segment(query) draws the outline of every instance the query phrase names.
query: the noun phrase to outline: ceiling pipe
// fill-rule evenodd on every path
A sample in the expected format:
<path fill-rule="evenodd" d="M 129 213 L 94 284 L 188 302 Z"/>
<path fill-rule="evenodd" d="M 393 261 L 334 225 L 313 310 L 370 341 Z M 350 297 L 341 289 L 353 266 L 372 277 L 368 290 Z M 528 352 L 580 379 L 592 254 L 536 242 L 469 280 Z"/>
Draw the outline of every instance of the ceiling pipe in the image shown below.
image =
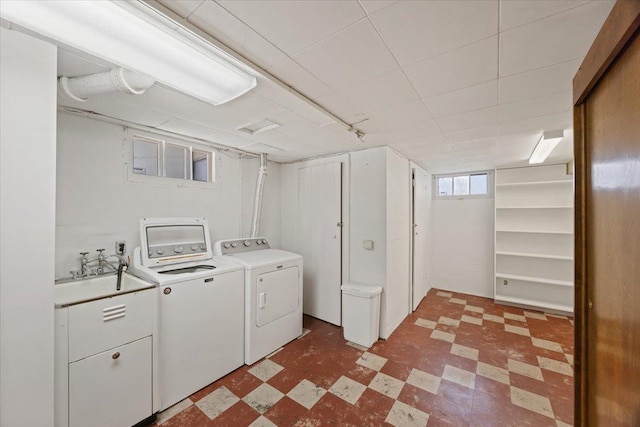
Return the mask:
<path fill-rule="evenodd" d="M 250 238 L 258 237 L 262 207 L 262 203 L 264 183 L 267 173 L 267 155 L 263 153 L 260 156 L 260 166 L 257 179 L 255 193 L 252 222 Z"/>
<path fill-rule="evenodd" d="M 77 77 L 71 77 L 61 76 L 58 80 L 60 90 L 66 95 L 72 99 L 79 102 L 85 102 L 90 96 L 114 92 L 121 92 L 134 95 L 138 95 L 142 94 L 155 83 L 155 80 L 142 74 L 127 70 L 121 67 L 105 72 Z"/>

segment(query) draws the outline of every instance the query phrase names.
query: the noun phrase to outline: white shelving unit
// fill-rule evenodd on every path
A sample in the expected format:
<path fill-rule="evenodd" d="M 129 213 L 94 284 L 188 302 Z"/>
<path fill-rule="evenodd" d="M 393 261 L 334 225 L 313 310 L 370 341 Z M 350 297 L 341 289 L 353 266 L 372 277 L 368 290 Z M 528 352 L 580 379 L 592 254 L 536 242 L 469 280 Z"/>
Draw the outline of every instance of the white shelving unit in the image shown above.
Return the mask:
<path fill-rule="evenodd" d="M 529 307 L 548 311 L 572 314 L 574 305 L 574 259 L 573 254 L 574 236 L 573 217 L 574 213 L 573 190 L 573 175 L 567 174 L 566 165 L 556 165 L 501 169 L 496 170 L 495 181 L 495 279 L 494 299 L 498 303 Z"/>

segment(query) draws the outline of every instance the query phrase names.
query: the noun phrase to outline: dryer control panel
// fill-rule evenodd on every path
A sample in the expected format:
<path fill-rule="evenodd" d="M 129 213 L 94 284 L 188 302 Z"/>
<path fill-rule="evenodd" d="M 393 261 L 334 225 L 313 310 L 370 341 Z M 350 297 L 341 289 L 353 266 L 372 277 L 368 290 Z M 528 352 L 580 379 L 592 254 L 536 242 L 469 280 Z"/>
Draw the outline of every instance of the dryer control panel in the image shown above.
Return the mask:
<path fill-rule="evenodd" d="M 217 241 L 214 245 L 214 255 L 218 256 L 223 255 L 227 255 L 259 250 L 270 249 L 270 245 L 267 239 L 263 237 L 256 238 L 233 239 Z"/>

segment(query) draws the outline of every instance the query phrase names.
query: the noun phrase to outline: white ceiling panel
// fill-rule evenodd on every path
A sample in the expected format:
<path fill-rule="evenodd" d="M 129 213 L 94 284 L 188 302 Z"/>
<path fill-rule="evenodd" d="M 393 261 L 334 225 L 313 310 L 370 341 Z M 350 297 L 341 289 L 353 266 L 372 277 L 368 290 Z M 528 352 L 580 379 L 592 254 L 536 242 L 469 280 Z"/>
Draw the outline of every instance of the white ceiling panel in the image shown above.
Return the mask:
<path fill-rule="evenodd" d="M 501 33 L 500 52 L 500 76 L 506 76 L 582 57 L 586 54 L 598 31 L 612 7 L 612 3 L 605 1 L 595 1 L 543 19 Z"/>
<path fill-rule="evenodd" d="M 341 96 L 334 92 L 323 96 L 315 100 L 318 104 L 332 112 L 343 119 L 346 123 L 353 123 L 367 118 L 360 109 L 355 106 Z"/>
<path fill-rule="evenodd" d="M 58 49 L 57 75 L 60 76 L 75 77 L 108 71 L 112 68 L 99 63 L 98 63 L 77 55 L 66 50 Z"/>
<path fill-rule="evenodd" d="M 261 95 L 257 91 L 253 91 L 224 104 L 216 106 L 219 111 L 243 117 L 253 122 L 259 121 L 264 119 L 268 116 L 283 109 L 281 105 L 275 103 Z"/>
<path fill-rule="evenodd" d="M 383 144 L 388 144 L 405 140 L 414 139 L 431 136 L 442 133 L 434 120 L 429 120 L 427 121 L 415 123 L 404 127 L 391 130 L 386 130 L 379 133 L 373 133 L 365 135 L 365 141 L 374 145 Z"/>
<path fill-rule="evenodd" d="M 421 97 L 425 98 L 436 95 L 480 84 L 497 78 L 498 50 L 497 52 L 498 38 L 495 36 L 427 60 L 404 67 L 407 75 Z"/>
<path fill-rule="evenodd" d="M 399 0 L 359 0 L 359 2 L 367 14 L 369 15 L 374 13 L 397 2 Z"/>
<path fill-rule="evenodd" d="M 293 56 L 293 59 L 326 84 L 333 89 L 338 89 L 361 82 L 393 70 L 398 66 L 395 60 L 371 24 L 367 19 L 363 19 L 338 33 Z"/>
<path fill-rule="evenodd" d="M 488 139 L 484 139 L 472 141 L 457 142 L 451 144 L 455 151 L 462 152 L 477 151 L 484 150 L 494 152 L 497 146 L 497 139 L 490 138 Z"/>
<path fill-rule="evenodd" d="M 392 142 L 390 145 L 394 147 L 398 147 L 406 149 L 419 148 L 424 148 L 429 146 L 444 145 L 449 145 L 447 138 L 443 133 L 438 133 L 436 134 L 430 135 L 413 139 Z"/>
<path fill-rule="evenodd" d="M 305 1 L 275 0 L 265 1 L 261 0 L 225 1 L 217 0 L 222 6 L 273 43 L 288 55 L 292 55 L 328 37 L 364 17 L 365 13 L 355 0 L 327 1 Z"/>
<path fill-rule="evenodd" d="M 116 93 L 111 95 L 113 99 L 172 116 L 179 116 L 185 114 L 198 106 L 201 102 L 191 97 L 183 94 L 172 89 L 155 84 L 144 92 L 142 95 L 133 95 L 121 93 Z"/>
<path fill-rule="evenodd" d="M 499 122 L 505 122 L 542 116 L 554 113 L 559 113 L 572 109 L 572 91 L 564 92 L 543 96 L 538 98 L 515 102 L 507 104 L 503 104 L 498 107 L 498 118 Z"/>
<path fill-rule="evenodd" d="M 453 147 L 450 144 L 447 143 L 443 144 L 439 144 L 420 146 L 404 146 L 400 145 L 392 147 L 406 156 L 410 158 L 422 158 L 428 155 L 435 155 L 440 154 L 453 153 L 454 151 Z"/>
<path fill-rule="evenodd" d="M 544 131 L 566 130 L 572 128 L 572 122 L 573 114 L 572 109 L 563 112 L 509 122 L 499 124 L 499 144 L 508 141 L 513 136 L 528 136 L 537 141 Z"/>
<path fill-rule="evenodd" d="M 539 0 L 535 1 L 500 1 L 500 29 L 504 31 L 557 14 L 587 3 L 590 1 L 578 0 Z"/>
<path fill-rule="evenodd" d="M 400 1 L 371 15 L 371 19 L 394 55 L 403 66 L 436 56 L 497 34 L 498 24 L 498 4 L 497 0 L 485 1 Z"/>
<path fill-rule="evenodd" d="M 159 3 L 165 6 L 184 18 L 188 18 L 205 0 L 158 0 Z"/>
<path fill-rule="evenodd" d="M 572 90 L 572 81 L 583 59 L 578 59 L 513 75 L 507 77 L 503 77 L 498 80 L 499 90 L 499 103 L 504 104 L 542 96 Z"/>
<path fill-rule="evenodd" d="M 417 100 L 418 96 L 401 69 L 397 69 L 393 71 L 352 86 L 347 87 L 337 91 L 342 96 L 365 113 L 387 108 L 406 103 L 413 100 Z"/>
<path fill-rule="evenodd" d="M 494 106 L 461 114 L 436 119 L 436 122 L 443 132 L 447 132 L 478 127 L 497 123 L 498 108 Z"/>
<path fill-rule="evenodd" d="M 205 1 L 187 20 L 241 54 L 249 58 L 254 62 L 263 67 L 267 67 L 282 61 L 288 56 L 266 39 L 230 13 L 220 5 L 212 1 Z"/>
<path fill-rule="evenodd" d="M 438 95 L 432 97 L 424 98 L 424 102 L 433 116 L 437 118 L 449 116 L 477 110 L 489 107 L 496 106 L 498 102 L 498 88 L 496 79 L 490 81 L 466 88 Z"/>
<path fill-rule="evenodd" d="M 283 81 L 308 97 L 314 99 L 329 93 L 331 89 L 297 63 L 290 58 L 286 59 L 270 67 L 268 71 L 272 73 Z"/>
<path fill-rule="evenodd" d="M 200 102 L 196 108 L 189 112 L 181 116 L 181 118 L 187 121 L 199 124 L 217 130 L 224 131 L 241 128 L 251 123 L 251 121 L 245 118 L 225 111 L 221 111 L 218 107 L 206 103 Z"/>
<path fill-rule="evenodd" d="M 365 114 L 369 119 L 383 129 L 393 129 L 419 122 L 428 120 L 432 118 L 431 114 L 427 109 L 422 100 L 417 100 L 399 105 L 393 107 L 375 111 Z"/>
<path fill-rule="evenodd" d="M 472 141 L 484 139 L 494 139 L 498 137 L 500 133 L 499 125 L 488 125 L 467 129 L 459 130 L 447 132 L 445 133 L 451 143 L 454 143 L 466 141 Z"/>

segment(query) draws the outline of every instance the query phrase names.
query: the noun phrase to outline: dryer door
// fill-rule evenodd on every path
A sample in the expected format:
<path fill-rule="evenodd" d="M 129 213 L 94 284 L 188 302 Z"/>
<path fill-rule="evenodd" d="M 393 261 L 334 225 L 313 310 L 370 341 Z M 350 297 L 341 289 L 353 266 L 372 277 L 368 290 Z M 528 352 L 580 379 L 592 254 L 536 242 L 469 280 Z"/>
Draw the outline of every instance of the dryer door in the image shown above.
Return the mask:
<path fill-rule="evenodd" d="M 257 280 L 257 290 L 256 313 L 255 317 L 257 328 L 266 325 L 293 312 L 298 309 L 300 303 L 299 286 L 299 270 L 297 266 L 269 272 L 258 275 Z"/>

